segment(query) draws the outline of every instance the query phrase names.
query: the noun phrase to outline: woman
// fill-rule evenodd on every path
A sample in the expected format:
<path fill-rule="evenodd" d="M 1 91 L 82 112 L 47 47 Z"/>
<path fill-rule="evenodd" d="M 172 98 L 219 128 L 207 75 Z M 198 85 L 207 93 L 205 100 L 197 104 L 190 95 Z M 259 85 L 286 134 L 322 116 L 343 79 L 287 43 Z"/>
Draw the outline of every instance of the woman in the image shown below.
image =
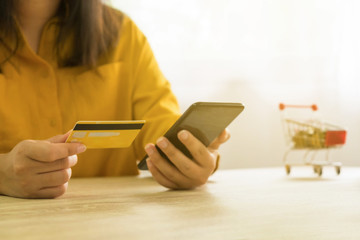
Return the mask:
<path fill-rule="evenodd" d="M 207 148 L 186 131 L 179 132 L 179 138 L 194 156 L 194 161 L 187 158 L 162 136 L 179 116 L 178 106 L 169 84 L 160 71 L 145 37 L 127 16 L 102 4 L 100 0 L 5 0 L 0 7 L 0 169 L 0 194 L 25 198 L 53 198 L 64 194 L 71 175 L 79 177 L 137 175 L 136 160 L 148 154 L 147 164 L 154 178 L 163 186 L 173 189 L 190 189 L 204 184 L 216 168 L 218 147 L 228 139 L 229 135 L 226 130 Z M 130 120 L 132 119 L 145 119 L 146 124 L 130 148 L 105 150 L 86 150 L 85 146 L 79 143 L 64 143 L 69 134 L 57 135 L 71 129 L 77 120 Z M 170 164 L 160 156 L 152 141 L 156 143 L 175 165 Z"/>

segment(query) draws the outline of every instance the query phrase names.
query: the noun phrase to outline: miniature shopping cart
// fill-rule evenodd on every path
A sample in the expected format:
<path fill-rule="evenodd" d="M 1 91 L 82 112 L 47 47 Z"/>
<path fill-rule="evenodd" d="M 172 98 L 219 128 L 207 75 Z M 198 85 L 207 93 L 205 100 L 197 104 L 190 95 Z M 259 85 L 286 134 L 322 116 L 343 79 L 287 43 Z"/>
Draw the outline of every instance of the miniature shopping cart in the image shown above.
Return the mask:
<path fill-rule="evenodd" d="M 339 175 L 341 171 L 341 162 L 334 162 L 330 160 L 329 153 L 331 149 L 338 148 L 344 145 L 346 140 L 346 130 L 338 126 L 328 123 L 323 122 L 318 119 L 311 119 L 311 118 L 303 120 L 290 118 L 286 115 L 286 109 L 292 108 L 295 109 L 304 109 L 311 110 L 314 114 L 318 109 L 316 105 L 286 105 L 280 102 L 279 107 L 282 114 L 283 126 L 286 140 L 289 146 L 289 149 L 285 151 L 283 159 L 287 175 L 289 175 L 291 170 L 291 166 L 298 165 L 308 165 L 312 166 L 314 171 L 318 176 L 322 175 L 324 166 L 331 166 L 335 167 L 336 173 Z M 303 163 L 297 164 L 292 163 L 288 158 L 289 153 L 296 150 L 304 150 Z M 321 160 L 315 158 L 319 150 L 326 150 L 325 159 Z"/>

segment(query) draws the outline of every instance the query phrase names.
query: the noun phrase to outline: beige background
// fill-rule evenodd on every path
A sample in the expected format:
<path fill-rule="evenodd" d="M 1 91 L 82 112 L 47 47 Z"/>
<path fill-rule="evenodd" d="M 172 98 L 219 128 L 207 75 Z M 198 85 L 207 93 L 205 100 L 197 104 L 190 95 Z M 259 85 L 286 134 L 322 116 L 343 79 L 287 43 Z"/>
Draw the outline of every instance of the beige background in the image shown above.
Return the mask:
<path fill-rule="evenodd" d="M 232 138 L 230 142 L 222 148 L 222 168 L 257 167 L 280 165 L 283 154 L 286 148 L 278 108 L 278 103 L 308 104 L 317 103 L 320 111 L 316 117 L 345 127 L 348 131 L 348 140 L 345 146 L 333 153 L 333 158 L 347 165 L 360 165 L 360 151 L 359 145 L 360 139 L 360 78 L 360 31 L 357 25 L 359 18 L 360 2 L 355 0 L 276 0 L 272 1 L 262 0 L 181 0 L 155 0 L 151 1 L 139 0 L 114 0 L 106 1 L 130 15 L 147 36 L 164 73 L 171 82 L 183 111 L 194 101 L 237 101 L 246 104 L 246 110 L 230 127 Z M 311 117 L 310 112 L 305 111 L 299 115 Z M 294 158 L 299 159 L 301 154 L 294 154 Z"/>

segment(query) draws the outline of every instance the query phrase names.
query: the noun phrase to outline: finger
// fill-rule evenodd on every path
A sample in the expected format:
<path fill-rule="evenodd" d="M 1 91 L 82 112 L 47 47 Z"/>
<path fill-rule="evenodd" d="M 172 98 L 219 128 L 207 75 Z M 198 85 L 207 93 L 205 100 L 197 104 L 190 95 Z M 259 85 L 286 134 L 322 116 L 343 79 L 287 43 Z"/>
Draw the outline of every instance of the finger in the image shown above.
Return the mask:
<path fill-rule="evenodd" d="M 229 131 L 230 130 L 227 129 L 223 130 L 220 134 L 208 147 L 209 149 L 214 150 L 218 150 L 221 144 L 222 144 L 229 140 L 230 136 L 231 136 Z"/>
<path fill-rule="evenodd" d="M 31 159 L 43 162 L 52 162 L 59 159 L 65 158 L 72 155 L 78 154 L 85 151 L 86 149 L 85 145 L 78 143 L 52 143 L 47 141 L 24 140 L 26 141 L 21 142 L 19 151 Z"/>
<path fill-rule="evenodd" d="M 26 164 L 27 165 L 23 164 L 24 168 L 24 171 L 33 173 L 37 174 L 56 171 L 64 169 L 71 168 L 76 165 L 76 164 L 78 160 L 77 155 L 73 155 L 68 157 L 51 162 L 42 162 L 35 160 L 30 159 L 28 158 L 24 158 L 25 162 L 26 160 Z"/>
<path fill-rule="evenodd" d="M 77 155 L 73 155 L 66 158 L 60 159 L 53 162 L 44 162 L 32 161 L 35 162 L 37 164 L 36 169 L 36 173 L 40 174 L 41 173 L 45 173 L 57 171 L 65 169 L 71 168 L 77 164 L 78 159 Z"/>
<path fill-rule="evenodd" d="M 163 137 L 162 137 L 157 141 L 157 145 L 170 160 L 181 173 L 187 177 L 191 179 L 193 179 L 197 177 L 201 171 L 201 169 L 199 165 L 192 160 L 190 159 L 186 156 L 179 150 L 167 139 Z"/>
<path fill-rule="evenodd" d="M 64 184 L 69 181 L 72 171 L 71 173 L 71 168 L 67 168 L 69 169 L 65 169 L 57 171 L 45 173 L 38 174 L 36 180 L 38 183 L 35 185 L 40 186 L 39 190 L 46 188 L 56 187 Z"/>
<path fill-rule="evenodd" d="M 54 187 L 46 188 L 40 190 L 35 194 L 34 198 L 54 198 L 58 197 L 62 195 L 66 192 L 68 185 L 68 183 L 65 183 L 65 184 L 58 186 Z"/>
<path fill-rule="evenodd" d="M 190 185 L 191 181 L 188 177 L 181 173 L 174 165 L 170 164 L 167 160 L 162 157 L 156 148 L 153 144 L 149 144 L 144 148 L 147 153 L 151 162 L 162 174 L 163 175 L 172 182 L 183 185 Z M 170 160 L 174 160 L 169 156 L 168 156 Z M 163 151 L 166 155 L 167 153 Z M 173 157 L 173 155 L 170 156 Z"/>
<path fill-rule="evenodd" d="M 206 169 L 214 169 L 215 167 L 215 161 L 211 153 L 205 145 L 192 135 L 189 131 L 183 130 L 181 130 L 178 134 L 179 139 L 185 146 L 190 152 L 195 160 L 197 161 L 199 165 Z"/>
<path fill-rule="evenodd" d="M 66 133 L 66 134 L 54 136 L 48 139 L 47 141 L 51 142 L 52 143 L 65 143 L 66 140 L 69 136 L 72 130 L 71 130 Z"/>
<path fill-rule="evenodd" d="M 178 187 L 177 185 L 168 179 L 154 166 L 149 158 L 146 160 L 148 168 L 152 175 L 155 180 L 160 184 L 165 187 L 172 189 L 177 189 Z"/>

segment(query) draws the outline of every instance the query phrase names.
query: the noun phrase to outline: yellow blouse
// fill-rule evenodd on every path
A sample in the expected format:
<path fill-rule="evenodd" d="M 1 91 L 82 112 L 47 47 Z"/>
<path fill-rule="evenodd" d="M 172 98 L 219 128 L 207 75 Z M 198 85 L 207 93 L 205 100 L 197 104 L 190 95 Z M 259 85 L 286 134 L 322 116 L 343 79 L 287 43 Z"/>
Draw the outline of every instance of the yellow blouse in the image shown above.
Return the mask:
<path fill-rule="evenodd" d="M 73 169 L 73 176 L 78 177 L 128 175 L 138 174 L 136 160 L 142 159 L 145 154 L 144 147 L 148 142 L 153 142 L 167 130 L 179 116 L 179 110 L 177 101 L 171 90 L 169 82 L 165 79 L 160 70 L 145 36 L 128 17 L 124 16 L 122 22 L 119 41 L 109 52 L 107 58 L 101 58 L 96 69 L 90 70 L 84 67 L 75 67 L 59 68 L 53 49 L 57 28 L 57 24 L 52 24 L 56 19 L 49 21 L 43 30 L 38 55 L 31 49 L 23 36 L 22 41 L 16 55 L 3 65 L 0 74 L 0 153 L 7 153 L 20 141 L 26 139 L 46 139 L 52 136 L 65 133 L 71 129 L 78 120 L 98 121 L 103 120 L 146 120 L 146 123 L 130 148 L 120 149 L 88 149 L 85 153 L 79 154 L 79 162 Z M 9 52 L 0 44 L 0 61 Z"/>

